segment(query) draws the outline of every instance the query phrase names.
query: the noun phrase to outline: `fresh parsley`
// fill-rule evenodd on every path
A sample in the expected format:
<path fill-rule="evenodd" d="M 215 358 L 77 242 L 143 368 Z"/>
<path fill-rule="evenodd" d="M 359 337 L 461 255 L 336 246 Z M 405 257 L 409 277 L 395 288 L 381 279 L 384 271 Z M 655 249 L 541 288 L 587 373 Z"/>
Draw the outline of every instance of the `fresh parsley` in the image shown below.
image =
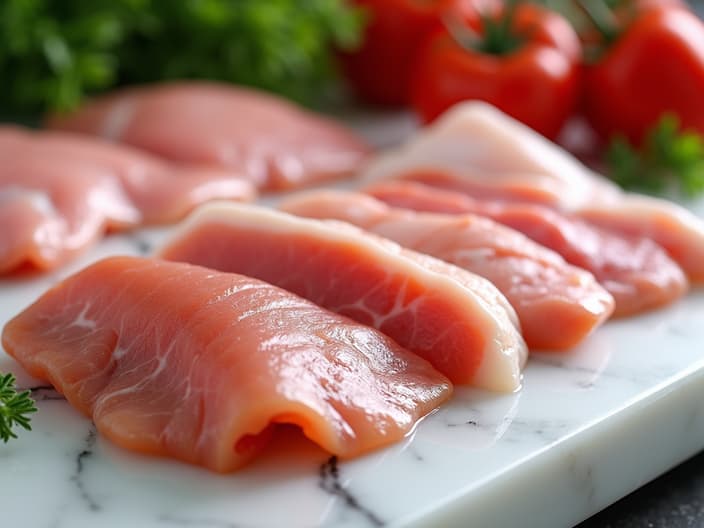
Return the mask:
<path fill-rule="evenodd" d="M 679 119 L 673 115 L 669 114 L 664 116 L 648 133 L 641 147 L 637 148 L 622 137 L 617 137 L 612 140 L 606 152 L 607 174 L 622 187 L 655 194 L 675 190 L 691 198 L 704 192 L 704 137 L 694 132 L 681 130 Z"/>
<path fill-rule="evenodd" d="M 212 79 L 248 85 L 273 91 L 307 103 L 318 102 L 333 74 L 334 47 L 350 49 L 360 40 L 363 21 L 362 11 L 343 0 L 1 0 L 0 6 L 0 112 L 6 116 L 18 115 L 31 116 L 50 110 L 69 110 L 78 105 L 85 96 L 121 85 L 182 78 Z"/>
<path fill-rule="evenodd" d="M 13 430 L 14 426 L 19 426 L 27 430 L 31 430 L 29 414 L 36 412 L 35 402 L 30 398 L 30 391 L 17 392 L 15 385 L 15 378 L 13 374 L 8 373 L 0 376 L 0 438 L 5 444 L 12 438 L 18 438 Z"/>

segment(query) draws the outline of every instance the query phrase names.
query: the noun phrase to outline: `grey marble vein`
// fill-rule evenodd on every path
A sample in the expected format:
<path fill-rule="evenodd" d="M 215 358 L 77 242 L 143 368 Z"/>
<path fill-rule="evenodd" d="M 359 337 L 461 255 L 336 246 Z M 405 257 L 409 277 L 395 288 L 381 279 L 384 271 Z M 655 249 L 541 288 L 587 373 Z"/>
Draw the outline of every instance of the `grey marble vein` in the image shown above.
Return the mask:
<path fill-rule="evenodd" d="M 587 505 L 591 506 L 594 502 L 596 491 L 596 485 L 593 465 L 585 461 L 576 453 L 573 452 L 568 454 L 568 473 L 576 487 L 578 492 L 582 495 Z"/>
<path fill-rule="evenodd" d="M 154 249 L 154 244 L 146 238 L 138 234 L 134 234 L 129 237 L 129 241 L 133 244 L 138 254 L 142 256 L 147 256 L 151 255 Z"/>
<path fill-rule="evenodd" d="M 341 499 L 346 508 L 357 513 L 368 521 L 369 525 L 376 527 L 385 526 L 386 522 L 381 519 L 378 515 L 361 504 L 359 500 L 346 489 L 340 482 L 340 474 L 337 457 L 333 456 L 320 466 L 319 475 L 320 476 L 319 487 L 326 492 Z"/>
<path fill-rule="evenodd" d="M 97 436 L 96 429 L 92 425 L 83 443 L 82 449 L 76 457 L 75 470 L 70 479 L 76 487 L 82 501 L 91 512 L 100 512 L 102 509 L 96 498 L 91 495 L 85 485 L 83 478 L 86 465 L 93 455 L 93 448 L 95 444 Z"/>
<path fill-rule="evenodd" d="M 64 401 L 65 397 L 57 391 L 53 386 L 49 385 L 41 385 L 37 386 L 29 387 L 21 390 L 29 390 L 32 394 L 32 398 L 36 401 Z"/>

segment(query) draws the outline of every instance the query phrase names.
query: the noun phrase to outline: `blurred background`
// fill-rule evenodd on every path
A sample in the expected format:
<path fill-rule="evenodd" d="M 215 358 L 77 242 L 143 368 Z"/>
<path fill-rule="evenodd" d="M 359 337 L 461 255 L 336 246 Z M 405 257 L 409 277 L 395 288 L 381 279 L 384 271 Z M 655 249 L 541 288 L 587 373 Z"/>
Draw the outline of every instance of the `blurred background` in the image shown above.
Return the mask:
<path fill-rule="evenodd" d="M 203 0 L 2 0 L 0 8 L 0 114 L 6 120 L 38 125 L 46 113 L 71 112 L 90 96 L 128 85 L 182 79 L 210 79 L 249 86 L 279 94 L 307 106 L 337 114 L 370 107 L 375 112 L 403 109 L 428 124 L 456 102 L 475 98 L 487 101 L 573 152 L 625 187 L 658 194 L 673 188 L 689 197 L 704 190 L 704 99 L 704 26 L 694 13 L 703 11 L 703 3 L 672 0 Z"/>
<path fill-rule="evenodd" d="M 626 22 L 645 7 L 687 5 L 683 0 L 542 0 L 535 2 L 488 0 L 140 0 L 3 0 L 0 4 L 0 74 L 2 78 L 0 112 L 5 115 L 29 116 L 49 111 L 74 109 L 83 98 L 121 85 L 184 78 L 216 79 L 262 88 L 310 105 L 321 105 L 351 91 L 363 102 L 401 106 L 407 101 L 382 84 L 411 80 L 393 78 L 400 70 L 399 62 L 413 62 L 409 55 L 435 28 L 435 23 L 447 24 L 449 20 L 477 31 L 476 12 L 490 16 L 509 4 L 539 3 L 567 17 L 582 39 L 594 39 L 594 25 L 585 12 L 601 13 L 602 23 L 606 18 L 603 10 L 610 9 Z M 702 11 L 702 1 L 690 2 L 691 8 Z"/>

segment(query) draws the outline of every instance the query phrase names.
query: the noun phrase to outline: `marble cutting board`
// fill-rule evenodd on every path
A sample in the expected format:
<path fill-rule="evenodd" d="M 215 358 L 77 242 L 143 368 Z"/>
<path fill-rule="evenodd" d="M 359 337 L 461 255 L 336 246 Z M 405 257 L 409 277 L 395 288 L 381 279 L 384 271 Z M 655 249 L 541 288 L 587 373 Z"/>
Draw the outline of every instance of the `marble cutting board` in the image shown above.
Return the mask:
<path fill-rule="evenodd" d="M 290 431 L 282 431 L 264 455 L 241 472 L 224 477 L 176 462 L 139 456 L 122 450 L 98 436 L 91 422 L 73 410 L 56 392 L 26 375 L 0 350 L 0 370 L 17 372 L 21 387 L 32 387 L 39 406 L 31 432 L 21 432 L 21 439 L 0 447 L 0 507 L 5 525 L 27 528 L 137 527 L 142 528 L 368 527 L 383 526 L 570 527 L 704 448 L 704 291 L 698 290 L 672 307 L 637 318 L 610 322 L 579 347 L 565 356 L 535 355 L 528 362 L 521 391 L 500 396 L 476 390 L 458 390 L 452 401 L 422 421 L 404 442 L 353 461 L 337 461 Z M 91 261 L 110 254 L 147 254 L 165 236 L 164 230 L 144 230 L 128 236 L 111 236 L 78 262 L 56 274 L 35 279 L 0 280 L 0 326 L 55 281 Z M 704 217 L 704 201 L 690 206 Z M 380 136 L 388 141 L 387 129 Z"/>

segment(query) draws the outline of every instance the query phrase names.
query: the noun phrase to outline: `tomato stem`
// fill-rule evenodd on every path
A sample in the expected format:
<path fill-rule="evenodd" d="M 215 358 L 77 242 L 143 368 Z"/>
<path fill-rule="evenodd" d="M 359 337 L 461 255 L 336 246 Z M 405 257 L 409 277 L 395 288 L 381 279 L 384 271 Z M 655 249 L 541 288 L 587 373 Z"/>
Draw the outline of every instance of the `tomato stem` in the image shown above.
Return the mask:
<path fill-rule="evenodd" d="M 602 36 L 607 44 L 612 43 L 618 37 L 619 31 L 618 23 L 614 14 L 604 0 L 576 0 L 579 6 L 596 29 Z"/>
<path fill-rule="evenodd" d="M 518 49 L 524 44 L 525 38 L 521 35 L 515 33 L 513 26 L 515 12 L 518 1 L 506 1 L 506 11 L 497 18 L 493 17 L 491 14 L 481 13 L 480 17 L 482 28 L 481 34 L 451 16 L 445 17 L 444 21 L 448 31 L 455 41 L 463 47 L 484 53 L 501 56 L 510 54 Z"/>

